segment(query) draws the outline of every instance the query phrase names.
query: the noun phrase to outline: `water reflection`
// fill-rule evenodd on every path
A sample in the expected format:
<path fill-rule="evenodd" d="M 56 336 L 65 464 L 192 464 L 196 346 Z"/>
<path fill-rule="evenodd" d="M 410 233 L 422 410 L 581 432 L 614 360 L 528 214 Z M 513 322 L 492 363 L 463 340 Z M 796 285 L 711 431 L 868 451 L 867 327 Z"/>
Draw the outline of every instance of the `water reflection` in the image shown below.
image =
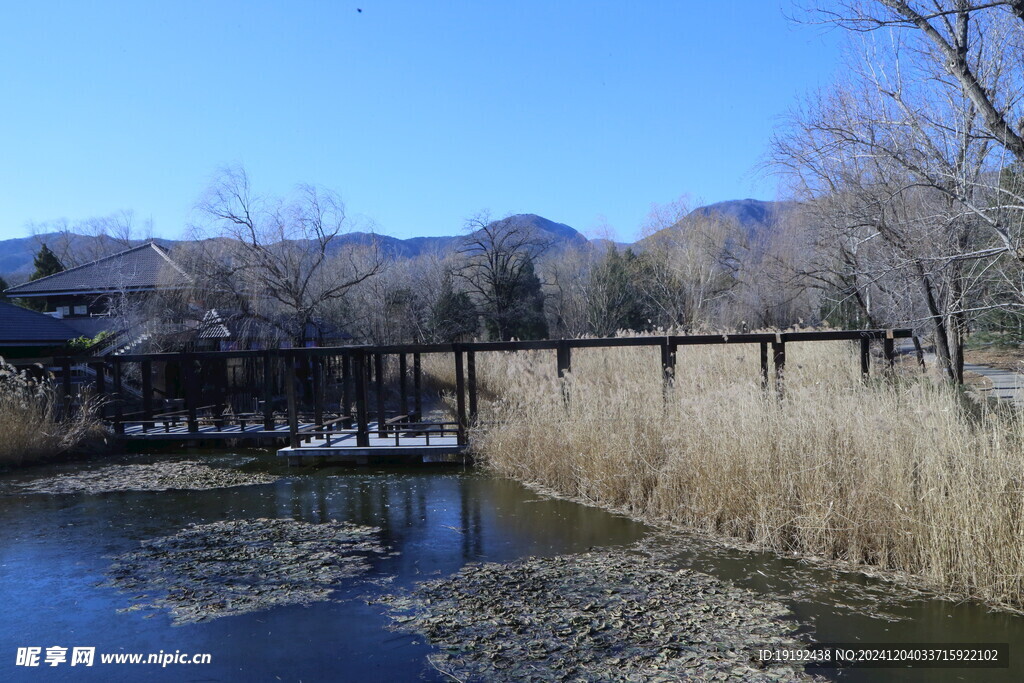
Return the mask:
<path fill-rule="evenodd" d="M 589 546 L 633 543 L 647 532 L 643 525 L 564 501 L 541 499 L 514 483 L 453 470 L 340 470 L 288 471 L 274 484 L 201 491 L 123 492 L 94 495 L 7 494 L 0 496 L 0 577 L 6 618 L 0 624 L 0 680 L 35 679 L 40 671 L 14 667 L 17 647 L 92 646 L 99 652 L 210 652 L 214 664 L 189 670 L 146 667 L 145 678 L 221 680 L 333 680 L 355 678 L 370 680 L 437 680 L 439 675 L 424 662 L 430 648 L 413 637 L 388 631 L 380 607 L 367 605 L 360 597 L 412 584 L 427 577 L 449 574 L 472 561 L 510 561 L 531 555 L 551 555 L 586 550 Z M 257 517 L 288 518 L 307 521 L 344 520 L 380 528 L 384 543 L 399 554 L 374 560 L 373 579 L 389 579 L 386 587 L 354 581 L 338 585 L 338 601 L 305 607 L 286 607 L 172 628 L 165 613 L 116 612 L 131 604 L 130 597 L 103 585 L 111 556 L 134 549 L 141 540 L 171 534 L 190 524 Z M 47 678 L 139 680 L 138 668 L 95 665 L 91 670 L 64 665 L 47 669 Z M 6 478 L 12 481 L 70 470 L 65 465 Z"/>
<path fill-rule="evenodd" d="M 259 459 L 250 465 L 283 475 L 273 484 L 202 491 L 125 492 L 96 495 L 18 495 L 7 490 L 0 498 L 0 594 L 4 619 L 0 620 L 0 680 L 38 680 L 40 671 L 14 667 L 17 647 L 96 646 L 98 652 L 210 652 L 214 664 L 193 669 L 146 667 L 143 677 L 158 680 L 390 680 L 441 680 L 425 662 L 429 647 L 414 637 L 388 631 L 380 608 L 357 599 L 456 571 L 469 561 L 509 562 L 528 556 L 549 556 L 653 538 L 645 526 L 596 509 L 540 496 L 513 482 L 454 469 L 376 470 L 360 469 L 286 470 L 269 460 Z M 373 560 L 372 579 L 386 581 L 383 586 L 354 580 L 338 586 L 338 602 L 286 607 L 173 628 L 163 613 L 116 612 L 132 603 L 130 597 L 103 585 L 111 556 L 134 549 L 139 541 L 173 533 L 190 524 L 257 517 L 288 518 L 313 522 L 336 520 L 379 527 L 385 544 L 399 554 Z M 875 604 L 874 593 L 892 595 L 891 590 L 859 575 L 822 571 L 772 555 L 734 551 L 693 540 L 673 539 L 667 547 L 679 565 L 689 566 L 786 601 L 807 628 L 807 638 L 825 642 L 1010 642 L 1012 670 L 868 670 L 820 671 L 850 681 L 1024 680 L 1024 618 L 971 605 L 921 599 Z M 139 668 L 98 665 L 88 670 L 66 666 L 47 669 L 47 678 L 83 680 L 139 680 Z M 64 465 L 4 477 L 9 482 L 91 466 Z M 247 458 L 218 456 L 211 463 L 240 464 Z M 885 611 L 902 620 L 895 623 L 869 611 Z"/>

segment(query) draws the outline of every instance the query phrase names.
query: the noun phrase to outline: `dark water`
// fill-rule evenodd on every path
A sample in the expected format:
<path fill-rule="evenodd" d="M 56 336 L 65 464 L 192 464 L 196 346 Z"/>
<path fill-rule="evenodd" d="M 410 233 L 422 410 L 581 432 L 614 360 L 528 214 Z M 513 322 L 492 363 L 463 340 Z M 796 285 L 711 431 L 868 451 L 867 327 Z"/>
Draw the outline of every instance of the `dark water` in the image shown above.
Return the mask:
<path fill-rule="evenodd" d="M 388 631 L 383 609 L 360 598 L 413 586 L 416 582 L 453 573 L 468 562 L 497 561 L 586 551 L 590 548 L 631 544 L 652 536 L 649 528 L 624 518 L 567 501 L 544 498 L 512 482 L 457 469 L 339 469 L 287 470 L 283 479 L 271 484 L 204 491 L 128 492 L 93 495 L 0 494 L 0 680 L 373 681 L 444 680 L 425 661 L 431 649 L 417 637 Z M 188 524 L 259 517 L 290 518 L 307 521 L 342 520 L 381 528 L 383 542 L 398 555 L 373 559 L 372 578 L 392 580 L 384 585 L 367 584 L 364 577 L 341 582 L 333 601 L 220 618 L 205 623 L 173 626 L 165 613 L 152 611 L 116 612 L 131 605 L 131 597 L 103 584 L 112 556 L 134 549 L 141 540 L 175 533 Z M 861 576 L 808 569 L 805 565 L 769 555 L 730 551 L 696 541 L 672 540 L 671 547 L 679 562 L 788 602 L 802 623 L 806 641 L 1009 642 L 1013 670 L 844 670 L 841 680 L 1024 680 L 1024 618 L 933 599 L 881 601 L 893 591 Z M 95 647 L 97 652 L 153 653 L 164 652 L 211 653 L 211 665 L 109 665 L 24 668 L 15 666 L 17 647 Z M 214 464 L 272 467 L 264 456 L 205 456 Z M 8 482 L 89 467 L 84 465 L 63 465 L 0 478 Z M 861 612 L 884 612 L 900 622 Z"/>

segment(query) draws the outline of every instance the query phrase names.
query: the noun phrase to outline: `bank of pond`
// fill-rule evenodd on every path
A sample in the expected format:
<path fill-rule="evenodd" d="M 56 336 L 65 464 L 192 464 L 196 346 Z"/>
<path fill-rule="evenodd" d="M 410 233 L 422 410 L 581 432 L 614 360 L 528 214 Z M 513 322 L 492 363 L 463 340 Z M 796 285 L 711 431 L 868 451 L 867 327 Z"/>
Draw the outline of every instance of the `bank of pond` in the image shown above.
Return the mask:
<path fill-rule="evenodd" d="M 538 492 L 506 478 L 466 468 L 288 468 L 261 451 L 230 453 L 189 452 L 123 456 L 29 468 L 0 476 L 0 582 L 5 588 L 0 679 L 27 680 L 41 673 L 27 664 L 34 647 L 47 674 L 78 680 L 137 680 L 140 665 L 152 679 L 283 680 L 662 680 L 731 678 L 737 680 L 978 680 L 1018 680 L 1023 676 L 1024 618 L 975 603 L 955 603 L 896 584 L 772 554 L 735 549 L 697 536 L 656 529 L 624 516 Z M 1009 643 L 1010 669 L 810 668 L 761 661 L 760 652 L 792 650 L 810 642 Z M 101 654 L 209 653 L 205 664 L 123 665 L 101 663 Z M 95 648 L 94 665 L 71 664 L 75 648 Z M 55 647 L 68 649 L 65 661 L 47 662 Z"/>

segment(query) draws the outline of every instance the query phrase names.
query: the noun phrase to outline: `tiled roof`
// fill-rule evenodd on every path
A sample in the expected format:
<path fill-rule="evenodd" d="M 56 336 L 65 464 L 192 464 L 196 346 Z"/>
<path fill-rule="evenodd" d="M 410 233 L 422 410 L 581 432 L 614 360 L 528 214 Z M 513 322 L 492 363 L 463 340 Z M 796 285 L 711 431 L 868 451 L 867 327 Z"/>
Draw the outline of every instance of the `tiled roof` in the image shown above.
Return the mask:
<path fill-rule="evenodd" d="M 185 280 L 184 272 L 168 256 L 166 251 L 155 243 L 149 242 L 87 264 L 16 286 L 5 291 L 8 296 L 42 296 L 61 293 L 83 294 L 135 290 L 150 290 L 176 279 Z"/>
<path fill-rule="evenodd" d="M 60 344 L 80 336 L 78 331 L 61 321 L 50 316 L 0 301 L 0 346 L 25 345 L 34 343 L 45 344 Z"/>
<path fill-rule="evenodd" d="M 220 312 L 216 309 L 211 309 L 205 313 L 204 317 L 199 326 L 197 336 L 200 339 L 231 339 L 232 333 L 227 324 L 225 317 L 231 318 L 228 316 L 222 316 Z"/>

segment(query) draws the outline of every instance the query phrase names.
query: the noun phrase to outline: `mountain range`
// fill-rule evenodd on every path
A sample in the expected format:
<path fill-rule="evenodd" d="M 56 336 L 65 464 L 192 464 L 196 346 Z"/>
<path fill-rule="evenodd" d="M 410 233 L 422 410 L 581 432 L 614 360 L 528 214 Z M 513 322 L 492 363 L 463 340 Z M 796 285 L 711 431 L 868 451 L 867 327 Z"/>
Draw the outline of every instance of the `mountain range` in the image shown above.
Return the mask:
<path fill-rule="evenodd" d="M 46 233 L 23 238 L 0 240 L 0 275 L 12 284 L 27 279 L 33 268 L 33 259 L 41 244 L 46 243 L 60 256 L 60 251 L 55 245 L 80 253 L 103 255 L 117 252 L 124 248 L 108 237 L 53 233 Z M 793 202 L 776 202 L 751 199 L 725 201 L 696 208 L 680 222 L 665 230 L 684 230 L 687 223 L 699 217 L 715 215 L 738 222 L 750 235 L 772 230 L 786 212 L 797 205 Z M 431 252 L 443 253 L 454 250 L 465 237 L 460 235 L 415 237 L 402 239 L 380 234 L 353 232 L 340 235 L 335 241 L 338 249 L 353 245 L 369 245 L 375 240 L 380 248 L 392 258 L 412 258 Z M 615 243 L 602 239 L 589 240 L 573 227 L 533 214 L 517 214 L 508 219 L 519 225 L 532 228 L 549 238 L 555 251 L 571 247 L 584 248 L 590 246 L 603 249 L 615 244 L 620 247 L 631 246 L 627 243 Z M 153 241 L 172 250 L 177 241 L 158 238 Z"/>

